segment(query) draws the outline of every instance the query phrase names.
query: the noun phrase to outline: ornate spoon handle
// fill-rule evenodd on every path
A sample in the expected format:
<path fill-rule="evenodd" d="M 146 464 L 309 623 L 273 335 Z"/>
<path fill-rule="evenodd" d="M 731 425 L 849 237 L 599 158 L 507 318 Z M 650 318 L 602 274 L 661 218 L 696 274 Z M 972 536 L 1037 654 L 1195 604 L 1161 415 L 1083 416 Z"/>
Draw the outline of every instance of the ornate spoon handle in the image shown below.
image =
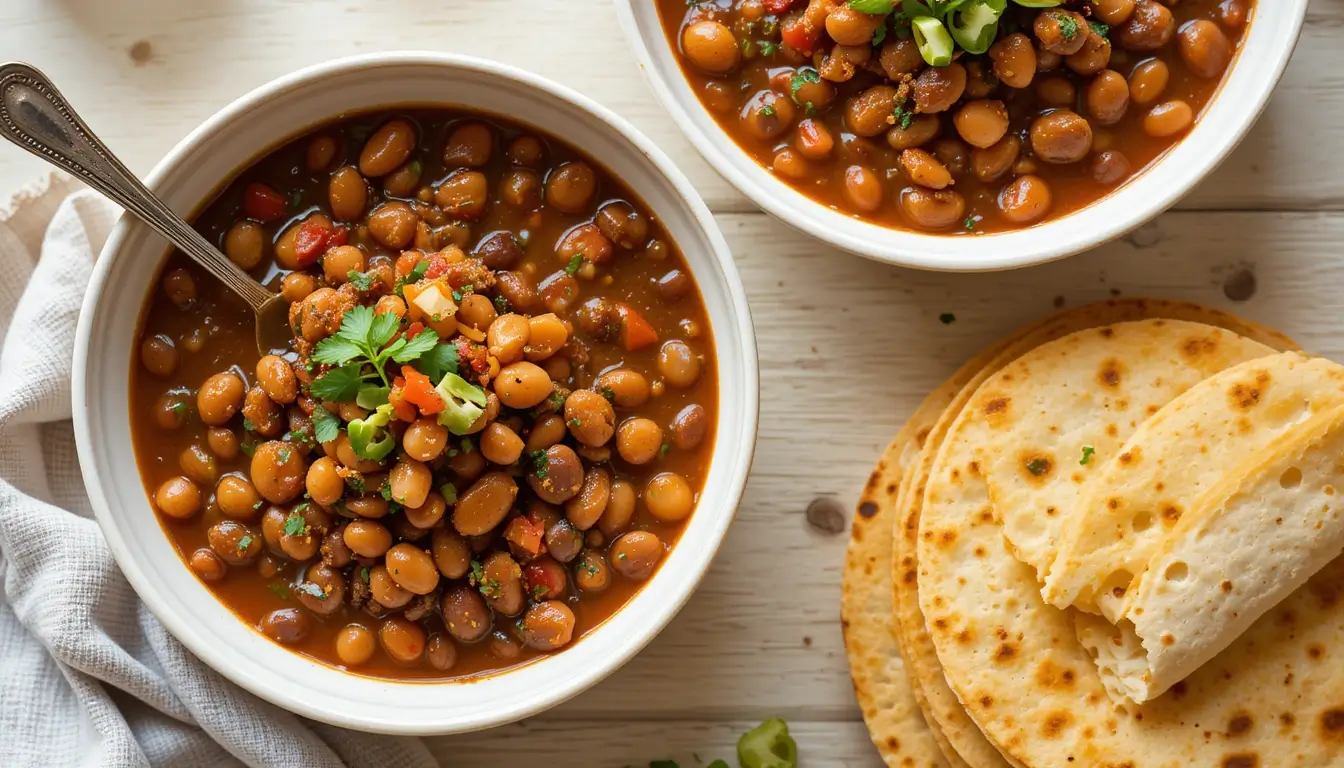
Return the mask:
<path fill-rule="evenodd" d="M 50 80 L 38 70 L 26 64 L 14 62 L 0 65 L 0 126 L 6 139 L 78 177 L 140 219 L 220 280 L 258 312 L 274 295 L 228 259 L 150 192 L 94 134 L 68 104 Z"/>

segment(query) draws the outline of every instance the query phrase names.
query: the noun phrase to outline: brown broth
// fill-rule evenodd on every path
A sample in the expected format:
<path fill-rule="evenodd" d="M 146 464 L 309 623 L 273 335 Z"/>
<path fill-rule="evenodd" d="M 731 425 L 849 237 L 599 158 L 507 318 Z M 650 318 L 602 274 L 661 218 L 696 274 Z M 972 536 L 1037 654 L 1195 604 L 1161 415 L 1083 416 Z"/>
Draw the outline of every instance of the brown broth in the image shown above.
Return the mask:
<path fill-rule="evenodd" d="M 686 263 L 659 223 L 633 192 L 594 161 L 564 142 L 496 117 L 445 109 L 408 108 L 363 115 L 317 129 L 290 142 L 241 172 L 195 220 L 194 225 L 209 241 L 222 245 L 225 232 L 240 217 L 244 190 L 250 182 L 265 182 L 293 199 L 288 216 L 266 226 L 268 242 L 313 210 L 327 210 L 327 172 L 309 173 L 303 165 L 308 140 L 318 135 L 339 136 L 341 146 L 329 169 L 358 161 L 360 137 L 391 115 L 409 117 L 420 128 L 415 156 L 424 166 L 423 183 L 437 182 L 449 173 L 439 158 L 448 130 L 463 119 L 487 121 L 504 140 L 526 133 L 543 138 L 550 168 L 567 160 L 584 159 L 597 171 L 599 186 L 595 200 L 625 199 L 649 218 L 649 237 L 665 244 L 660 256 L 619 252 L 601 273 L 611 280 L 583 282 L 583 299 L 601 296 L 626 302 L 641 312 L 659 332 L 660 340 L 683 339 L 703 360 L 703 376 L 688 390 L 671 387 L 638 409 L 617 409 L 618 421 L 630 415 L 644 416 L 666 427 L 681 408 L 695 402 L 708 410 L 710 429 L 703 443 L 693 450 L 672 449 L 649 465 L 633 466 L 614 457 L 607 465 L 615 479 L 631 480 L 640 489 L 653 473 L 678 472 L 700 493 L 712 454 L 717 398 L 715 353 L 709 319 L 695 286 L 678 302 L 662 299 L 655 281 L 674 267 L 689 275 Z M 170 376 L 161 379 L 148 373 L 134 350 L 131 379 L 132 441 L 150 501 L 161 482 L 181 474 L 177 456 L 191 445 L 206 446 L 206 426 L 194 414 L 196 389 L 209 375 L 233 369 L 250 387 L 258 361 L 251 314 L 241 302 L 182 255 L 174 252 L 166 261 L 162 274 L 181 267 L 194 277 L 198 297 L 184 309 L 172 303 L 157 280 L 142 312 L 141 339 L 163 334 L 176 342 L 181 362 Z M 471 224 L 470 245 L 499 230 L 530 233 L 520 271 L 533 272 L 538 280 L 562 267 L 552 248 L 567 229 L 588 219 L 547 209 L 523 213 L 497 202 L 498 179 L 508 164 L 499 149 L 484 171 L 491 180 L 491 209 L 483 220 Z M 203 583 L 242 620 L 254 628 L 270 610 L 298 607 L 292 589 L 306 566 L 273 556 L 279 573 L 266 577 L 259 566 L 232 567 L 222 581 Z M 490 652 L 488 638 L 473 645 L 457 644 L 457 663 L 445 673 L 422 662 L 411 666 L 397 663 L 379 650 L 356 673 L 406 679 L 465 678 L 507 670 L 546 654 L 523 645 L 517 658 L 498 658 Z M 619 367 L 640 371 L 652 382 L 659 379 L 656 345 L 628 353 L 619 345 L 589 339 L 591 356 L 586 365 L 574 365 L 570 388 L 590 388 L 600 372 Z M 624 606 L 643 584 L 612 573 L 612 583 L 604 592 L 578 595 L 571 581 L 568 601 L 576 617 L 575 642 Z M 351 621 L 376 631 L 381 621 L 347 604 L 328 617 L 312 614 L 312 629 L 304 640 L 289 647 L 317 661 L 345 668 L 334 655 L 334 634 Z M 207 528 L 225 517 L 211 504 L 201 513 L 184 523 L 159 513 L 166 534 L 186 561 L 197 548 L 208 547 Z M 165 393 L 176 393 L 192 414 L 179 429 L 163 429 L 155 419 Z M 656 532 L 670 550 L 685 525 L 661 523 L 651 518 L 640 502 L 632 529 Z M 252 273 L 276 285 L 285 272 L 266 258 Z M 241 453 L 234 461 L 217 460 L 220 474 L 249 471 L 247 455 Z M 357 233 L 351 240 L 367 246 L 371 256 L 397 254 Z M 185 352 L 182 341 L 195 333 L 206 338 L 199 352 Z M 422 622 L 429 633 L 445 631 L 437 612 Z M 510 633 L 513 618 L 498 616 L 495 629 Z M 241 436 L 241 414 L 228 424 Z"/>

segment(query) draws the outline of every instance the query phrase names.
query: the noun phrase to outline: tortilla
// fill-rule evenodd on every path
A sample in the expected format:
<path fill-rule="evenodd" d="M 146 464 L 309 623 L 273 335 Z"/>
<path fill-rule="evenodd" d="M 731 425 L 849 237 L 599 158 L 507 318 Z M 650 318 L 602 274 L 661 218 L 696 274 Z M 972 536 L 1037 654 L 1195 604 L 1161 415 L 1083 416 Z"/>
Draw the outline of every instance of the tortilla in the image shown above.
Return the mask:
<path fill-rule="evenodd" d="M 921 512 L 917 547 L 919 602 L 948 685 L 986 735 L 1009 756 L 1028 768 L 1060 768 L 1064 766 L 1279 766 L 1290 760 L 1294 766 L 1334 766 L 1344 759 L 1344 665 L 1328 656 L 1344 652 L 1344 562 L 1338 559 L 1259 621 L 1222 653 L 1162 697 L 1127 712 L 1112 705 L 1091 657 L 1075 637 L 1070 614 L 1043 603 L 1033 568 L 1015 559 L 996 519 L 973 448 L 987 401 L 976 395 L 952 424 L 933 463 Z"/>
<path fill-rule="evenodd" d="M 1344 552 L 1344 410 L 1343 406 L 1317 414 L 1287 435 L 1266 454 L 1228 473 L 1167 536 L 1132 589 L 1117 626 L 1101 620 L 1079 628 L 1079 641 L 1096 655 L 1104 683 L 1137 703 L 1155 698 L 1223 650 L 1261 616 Z"/>
<path fill-rule="evenodd" d="M 1344 366 L 1319 358 L 1288 352 L 1235 366 L 1194 386 L 1142 424 L 1085 490 L 1078 513 L 1065 522 L 1058 555 L 1050 569 L 1042 595 L 1055 607 L 1074 606 L 1118 623 L 1126 595 L 1166 535 L 1188 511 L 1188 507 L 1232 468 L 1256 455 L 1319 410 L 1344 404 Z"/>
<path fill-rule="evenodd" d="M 841 612 L 846 650 L 855 691 L 873 743 L 889 768 L 932 765 L 967 768 L 941 731 L 922 714 L 928 710 L 920 691 L 912 684 L 902 660 L 896 637 L 891 572 L 893 518 L 903 481 L 937 419 L 967 381 L 980 370 L 997 347 L 967 363 L 927 397 L 890 443 L 867 483 L 854 516 L 843 576 Z"/>
<path fill-rule="evenodd" d="M 927 707 L 926 712 L 958 753 L 976 768 L 1016 764 L 1015 760 L 1006 759 L 973 722 L 946 681 L 919 602 L 916 548 L 925 489 L 936 453 L 950 427 L 984 379 L 1036 347 L 1084 329 L 1126 321 L 1160 317 L 1217 325 L 1276 348 L 1297 348 L 1293 341 L 1279 332 L 1241 320 L 1229 314 L 1192 303 L 1133 299 L 1102 302 L 1062 312 L 1016 332 L 1006 343 L 996 358 L 962 389 L 929 434 L 918 464 L 906 482 L 911 491 L 901 494 L 899 517 L 896 522 L 893 587 L 895 591 L 898 636 L 907 672 L 912 675 Z"/>
<path fill-rule="evenodd" d="M 1056 552 L 1061 521 L 1074 519 L 1069 509 L 1078 503 L 1080 492 L 1140 423 L 1183 392 L 1216 373 L 1237 364 L 1274 354 L 1273 348 L 1222 329 L 1200 323 L 1159 318 L 1094 327 L 1045 344 L 1018 358 L 986 381 L 976 395 L 996 410 L 982 414 L 989 428 L 989 440 L 972 447 L 985 474 L 993 507 L 1017 558 L 1035 568 L 1041 582 Z"/>

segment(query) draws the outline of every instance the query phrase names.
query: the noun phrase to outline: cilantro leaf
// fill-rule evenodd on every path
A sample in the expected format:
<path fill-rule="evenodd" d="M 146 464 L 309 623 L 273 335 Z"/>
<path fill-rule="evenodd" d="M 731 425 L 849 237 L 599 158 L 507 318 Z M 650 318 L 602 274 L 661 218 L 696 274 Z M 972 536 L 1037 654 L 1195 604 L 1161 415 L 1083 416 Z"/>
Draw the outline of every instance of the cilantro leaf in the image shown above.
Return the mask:
<path fill-rule="evenodd" d="M 310 391 L 313 396 L 321 400 L 339 402 L 347 402 L 353 400 L 356 396 L 363 379 L 361 372 L 362 364 L 358 363 L 349 363 L 333 369 L 314 380 L 310 386 Z"/>
<path fill-rule="evenodd" d="M 357 345 L 366 351 L 369 343 L 370 330 L 374 322 L 375 316 L 372 308 L 365 306 L 357 306 L 346 311 L 342 318 L 342 322 L 336 336 Z"/>
<path fill-rule="evenodd" d="M 578 272 L 582 265 L 585 257 L 583 253 L 577 253 L 571 256 L 565 268 L 567 274 L 572 276 Z"/>
<path fill-rule="evenodd" d="M 342 422 L 338 417 L 319 404 L 314 410 L 312 416 L 315 438 L 318 443 L 327 443 L 337 439 L 339 435 Z"/>
<path fill-rule="evenodd" d="M 336 365 L 343 365 L 364 353 L 360 345 L 340 336 L 332 336 L 322 340 L 317 344 L 312 357 L 317 362 Z"/>
<path fill-rule="evenodd" d="M 287 535 L 296 536 L 303 535 L 306 531 L 308 526 L 302 515 L 296 512 L 293 512 L 286 517 L 283 527 L 283 533 Z"/>
<path fill-rule="evenodd" d="M 371 272 L 360 272 L 356 270 L 350 270 L 347 274 L 347 280 L 358 290 L 364 292 L 369 291 L 377 281 L 377 276 Z"/>
<path fill-rule="evenodd" d="M 426 328 L 418 335 L 391 356 L 396 363 L 407 363 L 434 349 L 438 344 L 439 336 L 432 328 Z"/>
<path fill-rule="evenodd" d="M 413 364 L 415 368 L 435 382 L 440 382 L 447 373 L 457 373 L 459 369 L 459 357 L 456 345 L 451 343 L 438 344 L 418 357 Z M 423 334 L 416 339 L 423 338 Z"/>
<path fill-rule="evenodd" d="M 390 313 L 382 313 L 374 316 L 371 326 L 368 332 L 367 343 L 370 348 L 370 357 L 374 357 L 378 349 L 389 342 L 397 330 L 401 320 L 397 315 Z"/>

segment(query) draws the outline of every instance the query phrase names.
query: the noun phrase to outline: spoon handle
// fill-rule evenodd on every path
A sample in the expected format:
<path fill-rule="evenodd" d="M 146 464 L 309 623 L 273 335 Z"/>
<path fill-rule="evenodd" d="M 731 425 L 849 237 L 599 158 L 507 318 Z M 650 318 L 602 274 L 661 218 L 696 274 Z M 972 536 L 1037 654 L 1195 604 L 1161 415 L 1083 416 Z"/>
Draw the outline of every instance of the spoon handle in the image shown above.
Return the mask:
<path fill-rule="evenodd" d="M 149 191 L 141 182 L 92 132 L 43 73 L 24 63 L 12 62 L 0 65 L 0 133 L 8 140 L 79 178 L 124 208 L 165 238 L 220 280 L 257 311 L 274 295 L 231 261 Z"/>

